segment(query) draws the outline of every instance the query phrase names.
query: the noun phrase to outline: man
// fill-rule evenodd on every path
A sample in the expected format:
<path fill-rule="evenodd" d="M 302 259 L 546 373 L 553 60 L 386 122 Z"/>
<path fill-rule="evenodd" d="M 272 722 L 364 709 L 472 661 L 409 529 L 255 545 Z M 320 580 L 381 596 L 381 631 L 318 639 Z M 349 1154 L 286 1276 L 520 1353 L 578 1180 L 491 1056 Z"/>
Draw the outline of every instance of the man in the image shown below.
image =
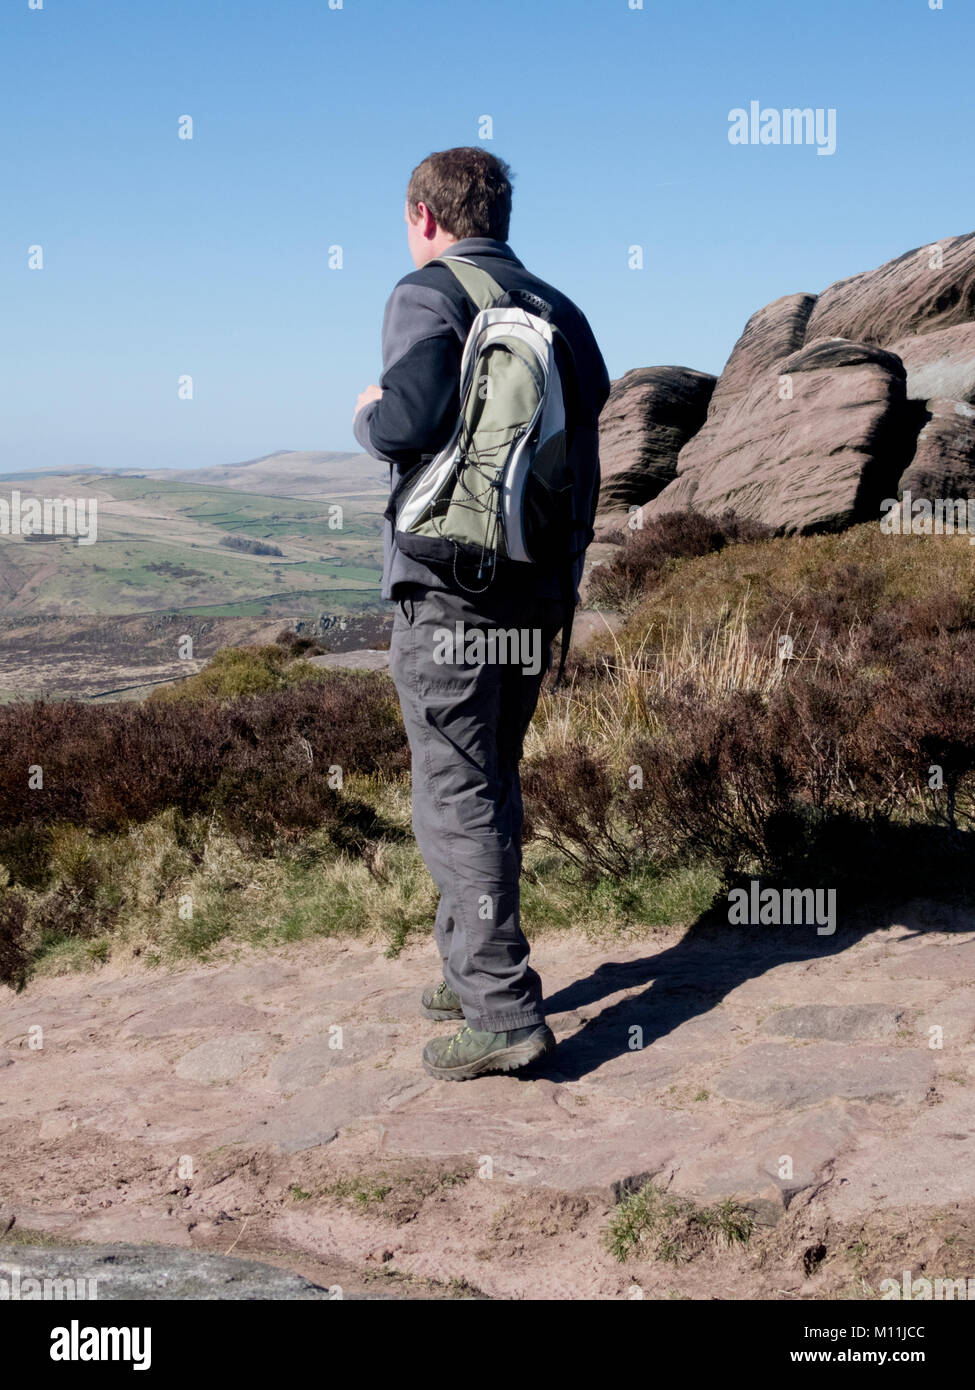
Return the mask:
<path fill-rule="evenodd" d="M 551 643 L 563 625 L 565 582 L 532 564 L 505 562 L 488 585 L 465 579 L 456 566 L 425 564 L 400 552 L 387 517 L 382 595 L 397 602 L 390 651 L 391 672 L 398 692 L 412 755 L 414 834 L 441 896 L 434 926 L 444 979 L 423 994 L 421 1006 L 426 1017 L 466 1022 L 457 1034 L 428 1043 L 422 1059 L 431 1076 L 458 1080 L 524 1066 L 554 1048 L 554 1037 L 545 1024 L 540 979 L 529 963 L 529 948 L 519 920 L 522 808 L 518 768 L 523 742 L 551 656 Z M 487 151 L 474 146 L 432 154 L 411 173 L 405 208 L 408 242 L 416 270 L 399 281 L 385 306 L 381 382 L 360 394 L 353 427 L 360 446 L 391 466 L 391 485 L 435 456 L 450 440 L 457 420 L 462 351 L 477 309 L 448 266 L 428 264 L 440 256 L 462 256 L 487 272 L 503 291 L 528 291 L 552 306 L 551 320 L 566 342 L 556 358 L 565 402 L 569 462 L 573 468 L 579 552 L 589 543 L 599 486 L 597 419 L 610 389 L 606 368 L 585 317 L 566 297 L 528 272 L 507 243 L 511 204 L 510 169 Z M 459 631 L 486 635 L 492 630 L 533 634 L 540 660 L 466 662 L 463 650 L 444 665 L 443 634 Z M 575 585 L 582 573 L 581 552 L 573 565 Z"/>

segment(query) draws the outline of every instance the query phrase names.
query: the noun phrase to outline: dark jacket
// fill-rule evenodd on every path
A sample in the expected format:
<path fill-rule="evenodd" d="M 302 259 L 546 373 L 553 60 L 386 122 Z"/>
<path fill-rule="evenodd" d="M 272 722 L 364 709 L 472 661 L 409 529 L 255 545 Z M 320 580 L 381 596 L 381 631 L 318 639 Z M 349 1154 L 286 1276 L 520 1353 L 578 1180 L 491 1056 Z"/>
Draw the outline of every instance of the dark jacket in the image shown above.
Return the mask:
<path fill-rule="evenodd" d="M 447 266 L 430 265 L 406 275 L 395 287 L 385 307 L 382 340 L 382 399 L 360 410 L 353 429 L 358 442 L 370 455 L 391 465 L 391 487 L 403 474 L 433 458 L 450 439 L 457 419 L 461 360 L 464 344 L 477 310 Z M 526 290 L 541 297 L 553 307 L 552 320 L 565 336 L 572 350 L 572 362 L 558 358 L 566 411 L 570 463 L 577 481 L 576 517 L 593 521 L 599 490 L 598 417 L 610 389 L 605 363 L 584 315 L 567 297 L 529 272 L 506 243 L 488 238 L 465 238 L 448 248 L 447 254 L 463 255 L 488 272 L 504 290 Z M 448 590 L 453 587 L 449 570 L 435 570 L 398 552 L 389 521 L 385 523 L 382 597 L 396 598 L 398 586 L 413 584 Z M 540 596 L 559 597 L 559 578 L 532 565 L 518 565 L 517 585 Z M 576 563 L 576 584 L 582 573 L 582 558 Z"/>

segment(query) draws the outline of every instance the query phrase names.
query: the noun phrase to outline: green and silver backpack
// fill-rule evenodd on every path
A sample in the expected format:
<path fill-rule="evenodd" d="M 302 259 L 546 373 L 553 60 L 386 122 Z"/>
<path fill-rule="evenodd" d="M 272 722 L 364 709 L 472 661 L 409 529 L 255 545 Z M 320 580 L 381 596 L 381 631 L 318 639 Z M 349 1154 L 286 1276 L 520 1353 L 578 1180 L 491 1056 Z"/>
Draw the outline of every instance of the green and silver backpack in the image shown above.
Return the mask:
<path fill-rule="evenodd" d="M 445 256 L 429 263 L 448 266 L 478 309 L 465 343 L 461 364 L 458 419 L 450 441 L 430 462 L 407 473 L 396 486 L 387 511 L 399 551 L 419 561 L 449 567 L 459 589 L 482 593 L 510 562 L 535 565 L 560 575 L 564 602 L 569 605 L 562 641 L 561 678 L 571 630 L 574 601 L 573 565 L 579 554 L 580 532 L 589 529 L 574 516 L 574 478 L 567 461 L 566 416 L 554 345 L 558 330 L 547 320 L 552 310 L 541 298 L 523 291 L 505 292 L 487 272 L 465 258 Z"/>

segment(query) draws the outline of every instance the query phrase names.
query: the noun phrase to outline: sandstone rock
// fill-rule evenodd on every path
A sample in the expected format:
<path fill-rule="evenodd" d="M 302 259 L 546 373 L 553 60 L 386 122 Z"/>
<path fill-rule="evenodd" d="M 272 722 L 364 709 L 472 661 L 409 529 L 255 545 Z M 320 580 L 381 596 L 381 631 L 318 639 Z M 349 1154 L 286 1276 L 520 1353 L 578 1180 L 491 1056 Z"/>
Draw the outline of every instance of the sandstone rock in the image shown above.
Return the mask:
<path fill-rule="evenodd" d="M 706 446 L 689 456 L 690 445 L 682 452 L 678 479 L 641 510 L 644 522 L 693 499 L 694 509 L 717 513 L 729 508 L 787 534 L 839 528 L 880 514 L 880 501 L 891 492 L 905 465 L 905 443 L 913 443 L 905 429 L 905 369 L 898 358 L 878 348 L 841 339 L 818 340 L 773 364 L 721 415 Z M 790 378 L 792 399 L 782 399 L 781 378 Z"/>
<path fill-rule="evenodd" d="M 916 249 L 873 270 L 836 282 L 817 297 L 803 293 L 785 296 L 760 309 L 749 320 L 714 388 L 705 422 L 679 453 L 676 478 L 642 508 L 643 521 L 686 507 L 713 512 L 729 508 L 786 532 L 834 529 L 879 515 L 879 502 L 897 492 L 895 480 L 907 467 L 924 420 L 922 400 L 975 404 L 975 232 Z M 968 420 L 963 411 L 940 407 L 921 444 L 912 491 L 965 491 L 960 482 L 971 470 Z M 820 378 L 792 403 L 779 402 L 772 390 L 777 374 L 842 367 L 866 370 L 866 377 Z M 861 358 L 839 359 L 839 341 L 860 345 Z M 890 357 L 870 358 L 862 354 L 883 349 L 903 362 L 904 374 L 890 365 Z M 887 367 L 886 383 L 869 368 Z M 893 380 L 906 374 L 906 386 Z"/>
<path fill-rule="evenodd" d="M 609 634 L 616 632 L 623 624 L 623 615 L 612 609 L 594 610 L 582 609 L 577 612 L 574 619 L 572 638 L 573 647 L 578 651 L 594 639 L 604 638 Z"/>
<path fill-rule="evenodd" d="M 842 1182 L 831 1186 L 828 1202 L 831 1213 L 843 1221 L 870 1208 L 891 1211 L 926 1212 L 955 1209 L 964 1223 L 970 1195 L 967 1190 L 971 1177 L 971 1114 L 970 1087 L 959 1086 L 955 1095 L 950 1092 L 935 1104 L 921 1106 L 910 1120 L 903 1106 L 896 1116 L 904 1125 L 893 1143 L 890 1123 L 859 1133 L 857 1143 L 843 1155 L 840 1167 Z M 966 1236 L 971 1228 L 966 1222 Z"/>
<path fill-rule="evenodd" d="M 228 1081 L 238 1076 L 261 1058 L 271 1047 L 271 1041 L 265 1034 L 251 1032 L 215 1038 L 201 1044 L 185 1054 L 176 1065 L 175 1070 L 177 1075 L 185 1079 L 208 1082 Z"/>
<path fill-rule="evenodd" d="M 631 370 L 614 383 L 600 418 L 600 450 L 601 484 L 599 508 L 600 518 L 613 514 L 625 515 L 629 506 L 642 504 L 653 497 L 676 475 L 678 452 L 703 424 L 716 379 L 712 375 L 674 365 Z"/>
<path fill-rule="evenodd" d="M 327 668 L 365 670 L 387 670 L 389 666 L 389 651 L 380 649 L 365 649 L 349 652 L 334 653 L 308 658 L 309 664 Z"/>
<path fill-rule="evenodd" d="M 0 1261 L 0 1275 L 10 1281 L 16 1275 L 23 1291 L 28 1280 L 43 1280 L 74 1281 L 70 1286 L 79 1298 L 97 1296 L 97 1301 L 138 1300 L 324 1300 L 334 1296 L 329 1290 L 275 1266 L 252 1260 L 154 1245 L 119 1244 L 82 1246 L 5 1246 Z"/>
<path fill-rule="evenodd" d="M 685 1068 L 710 1061 L 711 1053 L 690 1049 L 658 1050 L 655 1046 L 631 1052 L 623 1052 L 605 1061 L 599 1069 L 601 1095 L 640 1100 L 679 1080 Z"/>
<path fill-rule="evenodd" d="M 975 406 L 962 401 L 950 399 L 933 399 L 926 404 L 931 418 L 919 433 L 914 457 L 899 481 L 897 493 L 910 492 L 914 498 L 941 499 L 975 497 Z"/>
<path fill-rule="evenodd" d="M 357 1119 L 379 1115 L 383 1117 L 405 1098 L 411 1099 L 436 1085 L 433 1080 L 414 1071 L 380 1069 L 338 1078 L 324 1084 L 298 1090 L 286 1100 L 272 1104 L 264 1113 L 253 1117 L 246 1127 L 233 1133 L 231 1142 L 273 1144 L 284 1153 L 293 1153 L 332 1142 L 340 1130 Z"/>
<path fill-rule="evenodd" d="M 522 1082 L 514 1099 L 478 1100 L 478 1110 L 459 1097 L 448 1111 L 437 1092 L 435 1105 L 412 1108 L 382 1116 L 382 1153 L 440 1158 L 471 1154 L 492 1155 L 496 1180 L 513 1179 L 565 1191 L 601 1190 L 609 1202 L 682 1161 L 683 1157 L 718 1143 L 728 1126 L 699 1107 L 692 1112 L 665 1108 L 646 1101 L 633 1107 L 610 1098 L 597 1123 L 591 1117 L 594 1104 L 598 1106 L 601 1087 L 584 1089 L 592 1104 L 579 1107 L 554 1106 L 542 1096 L 532 1106 L 521 1099 Z"/>
<path fill-rule="evenodd" d="M 975 940 L 959 944 L 934 944 L 899 948 L 890 956 L 889 960 L 876 966 L 877 971 L 893 979 L 909 978 L 945 980 L 957 986 L 975 982 Z"/>
<path fill-rule="evenodd" d="M 715 437 L 722 420 L 773 363 L 795 352 L 803 345 L 808 320 L 816 301 L 814 294 L 799 293 L 781 297 L 757 311 L 750 317 L 733 349 L 712 393 L 706 421 L 681 452 L 677 468 L 677 480 L 669 494 L 670 504 L 666 510 L 679 509 L 690 504 L 696 489 L 699 471 L 706 469 L 711 462 Z"/>
<path fill-rule="evenodd" d="M 673 1181 L 673 1189 L 706 1204 L 732 1198 L 751 1211 L 758 1224 L 774 1224 L 786 1211 L 795 1196 L 820 1182 L 828 1165 L 855 1142 L 862 1119 L 845 1106 L 827 1105 L 779 1119 L 759 1132 L 741 1137 L 741 1152 L 732 1156 L 725 1143 L 696 1155 L 680 1167 Z"/>
<path fill-rule="evenodd" d="M 352 1059 L 351 1054 L 344 1049 L 329 1049 L 327 1040 L 320 1037 L 310 1039 L 289 1048 L 274 1059 L 270 1068 L 269 1077 L 276 1087 L 287 1094 L 318 1085 L 325 1079 L 333 1068 L 349 1063 Z"/>
<path fill-rule="evenodd" d="M 718 1093 L 730 1099 L 748 1101 L 778 1109 L 796 1109 L 834 1098 L 921 1103 L 933 1079 L 933 1064 L 930 1054 L 873 1046 L 848 1047 L 829 1042 L 794 1048 L 775 1044 L 753 1044 L 742 1051 L 736 1061 L 719 1074 L 714 1084 Z"/>
<path fill-rule="evenodd" d="M 652 1041 L 653 1050 L 674 1050 L 684 1052 L 696 1046 L 709 1044 L 728 1048 L 736 1035 L 741 1033 L 741 1027 L 723 1011 L 717 1010 L 688 1019 Z"/>
<path fill-rule="evenodd" d="M 717 418 L 733 405 L 773 363 L 798 351 L 808 339 L 807 325 L 817 302 L 816 296 L 808 293 L 795 293 L 778 298 L 751 315 L 734 347 L 715 387 L 708 414 L 709 422 Z"/>
<path fill-rule="evenodd" d="M 889 1037 L 896 1031 L 901 1012 L 883 1004 L 858 1004 L 854 1005 L 802 1005 L 778 1011 L 761 1025 L 760 1031 L 798 1038 L 809 1038 L 839 1041 L 850 1041 Z"/>
<path fill-rule="evenodd" d="M 124 1025 L 124 1031 L 134 1036 L 156 1039 L 174 1033 L 217 1028 L 227 1029 L 242 1028 L 256 1029 L 262 1022 L 263 1015 L 257 1009 L 231 1001 L 212 998 L 193 1004 L 179 1004 L 168 1008 L 138 1014 Z"/>
<path fill-rule="evenodd" d="M 384 1047 L 388 1047 L 394 1035 L 388 1026 L 375 1025 L 343 1024 L 342 1047 L 330 1047 L 331 1039 L 327 1032 L 312 1036 L 293 1045 L 277 1055 L 270 1066 L 269 1077 L 278 1089 L 290 1093 L 321 1084 L 334 1069 L 354 1063 Z"/>
<path fill-rule="evenodd" d="M 927 401 L 936 398 L 947 398 L 975 404 L 975 322 L 967 322 L 941 330 L 909 336 L 885 346 L 902 360 L 907 369 L 907 398 Z"/>
<path fill-rule="evenodd" d="M 913 334 L 927 334 L 975 320 L 975 232 L 962 236 L 945 238 L 929 246 L 915 249 L 877 268 L 834 283 L 821 294 L 808 322 L 806 339 L 841 336 L 874 345 L 889 345 Z M 932 267 L 933 251 L 940 247 L 942 268 Z"/>
<path fill-rule="evenodd" d="M 955 991 L 917 1016 L 914 1021 L 914 1034 L 926 1046 L 930 1045 L 932 1028 L 940 1028 L 940 1039 L 944 1055 L 953 1053 L 957 1048 L 970 1048 L 975 1041 L 975 988 Z M 2 1219 L 0 1219 L 0 1231 L 2 1231 Z"/>
<path fill-rule="evenodd" d="M 302 1089 L 276 1108 L 259 1117 L 245 1130 L 234 1136 L 234 1142 L 255 1142 L 277 1146 L 282 1153 L 295 1153 L 310 1148 L 324 1146 L 334 1141 L 342 1124 L 347 1123 L 354 1113 L 349 1108 L 333 1118 L 323 1100 L 322 1091 L 327 1088 Z"/>

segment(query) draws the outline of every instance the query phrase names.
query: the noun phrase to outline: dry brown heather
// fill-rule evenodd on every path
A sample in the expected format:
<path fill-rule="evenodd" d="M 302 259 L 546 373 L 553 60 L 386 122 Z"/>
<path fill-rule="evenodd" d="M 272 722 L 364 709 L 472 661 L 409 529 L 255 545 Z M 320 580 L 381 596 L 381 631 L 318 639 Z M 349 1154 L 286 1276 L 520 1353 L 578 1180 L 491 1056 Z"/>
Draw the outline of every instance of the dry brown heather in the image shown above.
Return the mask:
<path fill-rule="evenodd" d="M 855 880 L 875 892 L 890 878 L 891 853 L 906 853 L 926 875 L 940 865 L 946 885 L 965 873 L 975 787 L 975 557 L 966 537 L 890 537 L 867 525 L 833 536 L 750 541 L 731 516 L 716 520 L 677 513 L 632 534 L 615 560 L 592 577 L 591 597 L 620 605 L 627 618 L 621 630 L 595 644 L 578 665 L 573 703 L 567 715 L 549 699 L 536 727 L 526 785 L 534 824 L 584 869 L 616 873 L 640 854 L 659 862 L 704 855 L 726 879 L 757 870 L 809 883 Z M 566 782 L 587 786 L 586 796 L 564 796 Z"/>
<path fill-rule="evenodd" d="M 594 578 L 592 593 L 624 609 L 623 627 L 576 657 L 569 695 L 544 696 L 526 748 L 526 926 L 645 930 L 654 923 L 692 923 L 741 876 L 844 889 L 848 901 L 924 891 L 958 896 L 970 893 L 975 799 L 975 555 L 966 537 L 884 537 L 874 525 L 833 536 L 756 540 L 733 520 L 678 516 L 655 523 L 630 538 L 617 560 Z M 34 970 L 86 966 L 127 950 L 148 960 L 213 950 L 222 939 L 275 941 L 311 934 L 376 933 L 395 951 L 414 929 L 428 929 L 434 893 L 409 835 L 408 755 L 392 685 L 383 674 L 324 672 L 281 646 L 222 651 L 205 671 L 140 705 L 20 704 L 0 710 L 0 972 L 13 984 Z M 43 788 L 29 788 L 31 766 L 43 768 Z M 194 901 L 192 921 L 177 910 L 186 895 Z"/>

